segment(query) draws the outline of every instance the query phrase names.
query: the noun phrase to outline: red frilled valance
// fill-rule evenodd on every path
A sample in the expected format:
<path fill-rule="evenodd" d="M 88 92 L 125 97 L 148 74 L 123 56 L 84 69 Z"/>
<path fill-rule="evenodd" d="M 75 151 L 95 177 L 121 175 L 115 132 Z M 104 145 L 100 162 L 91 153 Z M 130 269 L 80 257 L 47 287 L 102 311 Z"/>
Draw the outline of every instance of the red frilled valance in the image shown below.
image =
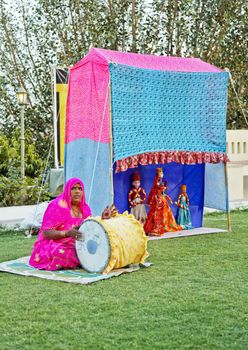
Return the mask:
<path fill-rule="evenodd" d="M 125 171 L 130 168 L 135 168 L 139 165 L 158 164 L 164 164 L 172 162 L 183 164 L 191 164 L 214 163 L 225 163 L 229 161 L 227 156 L 225 153 L 211 152 L 202 152 L 180 151 L 164 151 L 160 152 L 149 152 L 128 157 L 116 161 L 116 173 Z"/>

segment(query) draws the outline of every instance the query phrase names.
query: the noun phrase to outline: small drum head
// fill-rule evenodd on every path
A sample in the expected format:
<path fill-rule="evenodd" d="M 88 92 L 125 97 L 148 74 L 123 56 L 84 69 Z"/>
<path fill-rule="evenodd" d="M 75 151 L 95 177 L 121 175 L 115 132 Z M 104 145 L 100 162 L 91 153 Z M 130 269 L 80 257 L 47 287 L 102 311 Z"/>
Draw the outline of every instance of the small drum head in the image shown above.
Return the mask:
<path fill-rule="evenodd" d="M 110 245 L 109 238 L 105 230 L 101 224 L 95 220 L 91 219 L 87 219 L 80 227 L 79 231 L 82 235 L 82 238 L 80 240 L 76 240 L 76 250 L 78 258 L 82 266 L 86 271 L 91 272 L 95 272 L 97 273 L 102 272 L 107 265 L 110 257 Z"/>

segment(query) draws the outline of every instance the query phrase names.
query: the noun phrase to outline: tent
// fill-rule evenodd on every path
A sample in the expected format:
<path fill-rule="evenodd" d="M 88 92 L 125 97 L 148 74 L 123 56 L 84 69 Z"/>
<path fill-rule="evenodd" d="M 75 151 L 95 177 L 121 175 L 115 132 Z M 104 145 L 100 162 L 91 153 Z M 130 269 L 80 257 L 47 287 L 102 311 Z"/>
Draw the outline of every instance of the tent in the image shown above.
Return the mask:
<path fill-rule="evenodd" d="M 138 170 L 142 185 L 149 194 L 157 167 L 162 167 L 168 184 L 168 194 L 176 201 L 182 183 L 187 184 L 192 220 L 195 227 L 202 226 L 203 206 L 228 211 L 228 195 L 225 165 L 227 161 L 226 148 L 226 116 L 228 73 L 197 58 L 184 58 L 126 53 L 102 49 L 92 48 L 88 54 L 70 69 L 66 119 L 65 152 L 65 179 L 80 177 L 85 184 L 86 197 L 92 209 L 94 215 L 99 214 L 104 207 L 114 202 L 120 212 L 128 209 L 128 192 L 130 188 L 132 174 Z M 175 216 L 177 208 L 173 206 Z"/>

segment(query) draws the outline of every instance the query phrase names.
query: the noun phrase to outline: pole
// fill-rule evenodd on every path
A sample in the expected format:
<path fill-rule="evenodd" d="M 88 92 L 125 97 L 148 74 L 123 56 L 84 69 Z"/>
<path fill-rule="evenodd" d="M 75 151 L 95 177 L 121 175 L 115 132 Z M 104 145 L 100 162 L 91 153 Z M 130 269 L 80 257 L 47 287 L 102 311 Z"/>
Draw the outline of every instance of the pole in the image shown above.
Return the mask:
<path fill-rule="evenodd" d="M 231 226 L 230 212 L 229 205 L 228 188 L 228 178 L 227 169 L 227 165 L 225 162 L 224 166 L 225 174 L 226 192 L 227 190 L 226 199 L 226 205 L 227 221 L 228 231 L 230 232 L 232 231 Z"/>
<path fill-rule="evenodd" d="M 113 140 L 112 121 L 112 111 L 111 92 L 111 82 L 110 80 L 109 88 L 109 122 L 110 140 L 110 190 L 111 200 L 111 204 L 114 204 L 114 195 L 113 176 Z M 110 77 L 108 78 L 110 79 Z"/>
<path fill-rule="evenodd" d="M 58 146 L 57 127 L 58 116 L 57 113 L 57 109 L 56 82 L 56 67 L 52 67 L 51 69 L 51 73 L 52 91 L 53 111 L 53 118 L 54 136 L 54 165 L 56 169 L 59 169 L 58 154 Z"/>
<path fill-rule="evenodd" d="M 226 205 L 227 221 L 228 231 L 230 232 L 232 231 L 231 226 L 230 214 L 229 201 L 229 195 L 228 178 L 227 167 L 227 163 L 224 163 L 224 172 L 225 176 L 226 192 Z M 227 90 L 226 103 L 226 120 L 227 118 L 227 104 L 228 96 L 228 92 Z M 231 78 L 230 71 L 229 73 L 229 78 Z"/>
<path fill-rule="evenodd" d="M 20 135 L 21 153 L 21 178 L 24 178 L 25 176 L 25 145 L 24 128 L 24 105 L 22 105 L 21 108 L 21 126 Z"/>

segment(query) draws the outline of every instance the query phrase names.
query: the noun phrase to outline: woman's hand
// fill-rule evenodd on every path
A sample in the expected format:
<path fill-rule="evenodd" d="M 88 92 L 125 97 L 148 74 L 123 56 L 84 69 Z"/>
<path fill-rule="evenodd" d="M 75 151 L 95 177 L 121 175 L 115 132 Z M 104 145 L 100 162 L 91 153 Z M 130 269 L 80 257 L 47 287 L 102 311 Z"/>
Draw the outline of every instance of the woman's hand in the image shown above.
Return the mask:
<path fill-rule="evenodd" d="M 71 237 L 76 239 L 80 239 L 81 238 L 81 234 L 77 229 L 73 228 L 70 230 L 66 231 L 66 237 Z"/>
<path fill-rule="evenodd" d="M 81 239 L 82 237 L 82 236 L 81 232 L 78 231 L 79 227 L 74 227 L 70 230 L 61 231 L 55 230 L 48 230 L 43 231 L 43 236 L 47 239 L 57 240 L 60 239 L 68 237 L 71 237 L 77 239 Z"/>
<path fill-rule="evenodd" d="M 118 213 L 117 209 L 115 207 L 113 203 L 110 208 L 108 206 L 103 210 L 101 218 L 104 219 L 110 219 L 112 217 L 116 216 Z"/>

